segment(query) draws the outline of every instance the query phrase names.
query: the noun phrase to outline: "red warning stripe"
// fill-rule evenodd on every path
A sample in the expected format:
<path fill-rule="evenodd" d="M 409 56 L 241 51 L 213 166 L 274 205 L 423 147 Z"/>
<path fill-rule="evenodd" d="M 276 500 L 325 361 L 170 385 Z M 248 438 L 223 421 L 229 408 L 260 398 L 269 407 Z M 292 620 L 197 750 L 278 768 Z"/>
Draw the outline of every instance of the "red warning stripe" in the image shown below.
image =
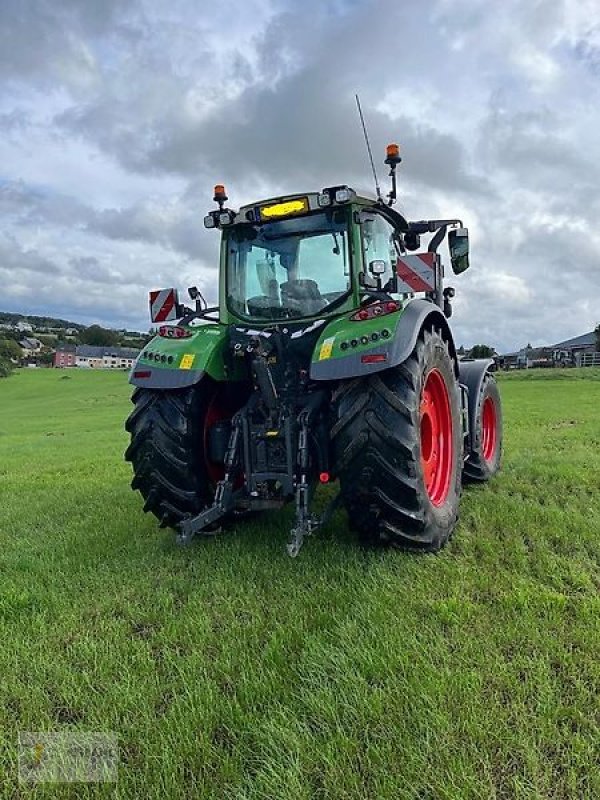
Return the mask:
<path fill-rule="evenodd" d="M 151 318 L 153 322 L 163 322 L 175 318 L 177 298 L 177 294 L 175 289 L 165 289 L 150 292 L 150 300 Z"/>
<path fill-rule="evenodd" d="M 434 283 L 434 268 L 435 254 L 431 253 L 426 253 L 409 256 L 398 257 L 396 268 L 398 276 L 415 292 L 430 292 L 435 288 Z M 422 275 L 417 273 L 415 268 L 419 268 L 427 277 L 431 276 L 429 283 Z"/>

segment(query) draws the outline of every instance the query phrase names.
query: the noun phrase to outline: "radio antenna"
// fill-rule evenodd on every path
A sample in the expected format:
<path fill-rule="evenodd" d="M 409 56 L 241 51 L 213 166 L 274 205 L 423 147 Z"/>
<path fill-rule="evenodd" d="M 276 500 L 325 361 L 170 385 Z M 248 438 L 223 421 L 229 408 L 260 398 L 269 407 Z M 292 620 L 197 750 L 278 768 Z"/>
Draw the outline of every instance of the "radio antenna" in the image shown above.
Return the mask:
<path fill-rule="evenodd" d="M 363 131 L 373 176 L 375 185 L 376 194 L 378 202 L 383 202 L 372 153 L 365 122 L 360 102 L 359 95 L 355 94 L 356 103 Z"/>

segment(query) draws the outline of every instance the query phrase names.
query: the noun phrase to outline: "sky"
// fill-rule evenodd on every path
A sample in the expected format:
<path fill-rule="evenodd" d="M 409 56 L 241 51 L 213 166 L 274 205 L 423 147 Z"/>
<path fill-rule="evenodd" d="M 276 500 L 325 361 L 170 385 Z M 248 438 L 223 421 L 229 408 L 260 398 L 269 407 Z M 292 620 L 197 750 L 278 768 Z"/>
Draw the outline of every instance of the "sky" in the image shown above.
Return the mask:
<path fill-rule="evenodd" d="M 203 228 L 215 183 L 225 183 L 232 207 L 271 196 L 345 184 L 372 194 L 370 171 L 353 98 L 359 92 L 382 184 L 387 180 L 382 160 L 387 142 L 399 142 L 403 158 L 399 171 L 399 209 L 408 219 L 461 218 L 470 229 L 471 269 L 450 281 L 456 290 L 452 326 L 458 344 L 490 343 L 503 352 L 528 344 L 548 344 L 592 330 L 600 319 L 600 0 L 231 0 L 222 4 L 183 0 L 2 0 L 0 7 L 0 309 L 141 330 L 149 328 L 147 297 L 151 288 L 198 285 L 210 301 L 217 295 L 218 233 Z"/>

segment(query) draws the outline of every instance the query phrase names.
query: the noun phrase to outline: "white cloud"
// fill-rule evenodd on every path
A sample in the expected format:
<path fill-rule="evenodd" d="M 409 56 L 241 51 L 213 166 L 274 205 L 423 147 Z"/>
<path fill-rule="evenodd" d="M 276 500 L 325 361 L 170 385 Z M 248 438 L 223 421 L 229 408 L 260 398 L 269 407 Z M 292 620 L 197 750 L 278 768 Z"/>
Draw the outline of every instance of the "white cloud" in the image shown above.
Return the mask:
<path fill-rule="evenodd" d="M 429 4 L 383 0 L 334 0 L 306 5 L 286 0 L 250 0 L 209 7 L 190 0 L 161 3 L 151 0 L 30 0 L 7 0 L 0 6 L 0 165 L 0 267 L 3 290 L 0 307 L 33 312 L 43 308 L 61 316 L 146 327 L 146 291 L 159 285 L 201 285 L 211 299 L 216 298 L 217 237 L 201 227 L 213 183 L 225 181 L 234 204 L 291 191 L 317 189 L 332 181 L 370 187 L 370 176 L 354 105 L 354 92 L 360 92 L 376 155 L 390 139 L 400 141 L 404 159 L 400 173 L 401 207 L 410 218 L 460 216 L 471 227 L 472 271 L 452 281 L 458 293 L 452 323 L 459 342 L 487 341 L 503 349 L 575 335 L 595 326 L 600 316 L 593 298 L 600 294 L 600 241 L 595 229 L 599 211 L 600 28 L 596 0 L 542 0 L 536 3 L 447 0 Z"/>

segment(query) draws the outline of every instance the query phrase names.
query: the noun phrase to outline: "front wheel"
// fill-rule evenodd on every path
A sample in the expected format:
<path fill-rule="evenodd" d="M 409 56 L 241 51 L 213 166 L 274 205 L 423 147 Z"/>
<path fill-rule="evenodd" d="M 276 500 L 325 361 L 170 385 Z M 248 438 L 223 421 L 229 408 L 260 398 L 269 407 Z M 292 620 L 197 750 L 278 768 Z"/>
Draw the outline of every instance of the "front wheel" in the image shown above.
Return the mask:
<path fill-rule="evenodd" d="M 334 399 L 334 422 L 331 433 L 334 451 L 334 460 L 344 503 L 352 522 L 363 538 L 369 541 L 386 542 L 403 548 L 438 551 L 449 538 L 457 522 L 463 457 L 463 443 L 460 396 L 453 358 L 440 330 L 423 330 L 409 359 L 400 366 L 366 377 L 342 383 Z"/>
<path fill-rule="evenodd" d="M 478 397 L 473 400 L 476 402 L 475 429 L 472 433 L 471 447 L 464 466 L 464 476 L 466 480 L 476 482 L 485 482 L 494 476 L 500 469 L 503 431 L 501 401 L 497 385 L 493 376 L 488 373 L 484 378 Z"/>

